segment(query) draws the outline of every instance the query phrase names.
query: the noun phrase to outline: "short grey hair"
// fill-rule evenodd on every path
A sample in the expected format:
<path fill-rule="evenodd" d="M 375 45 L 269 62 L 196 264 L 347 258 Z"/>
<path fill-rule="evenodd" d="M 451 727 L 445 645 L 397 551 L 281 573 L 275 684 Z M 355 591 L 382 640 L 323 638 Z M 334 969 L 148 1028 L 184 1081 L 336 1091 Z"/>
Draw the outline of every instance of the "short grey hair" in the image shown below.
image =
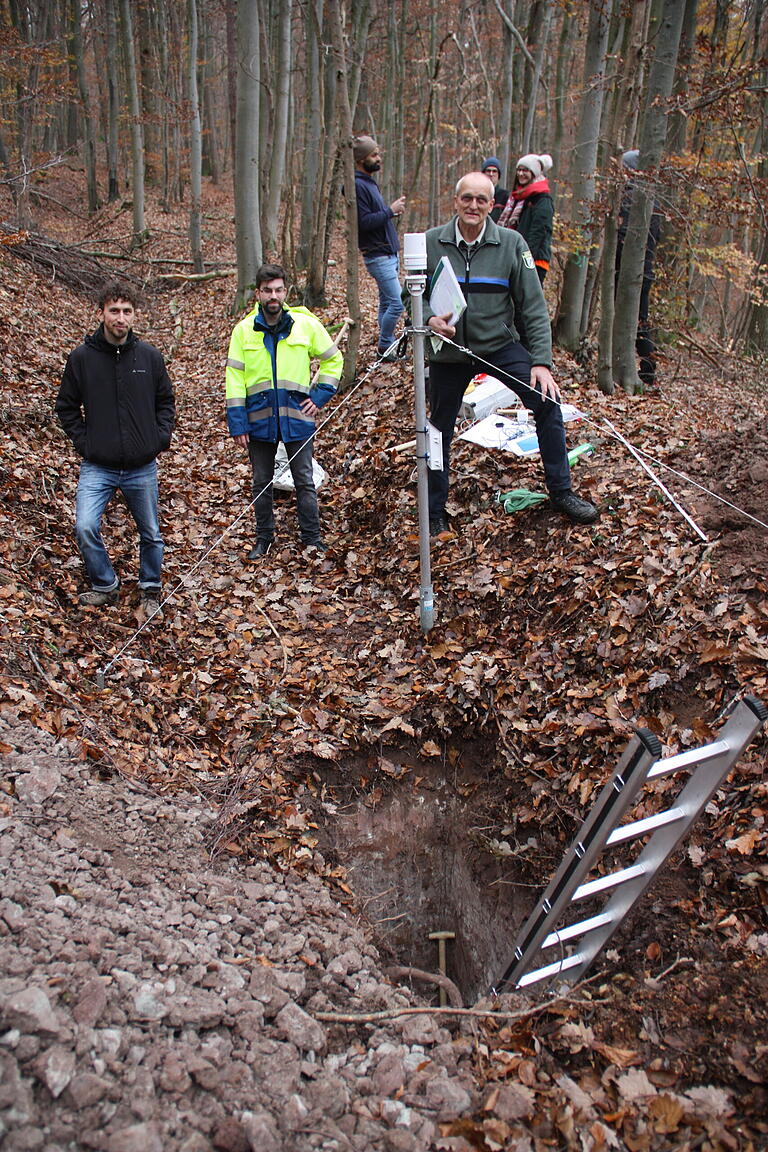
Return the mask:
<path fill-rule="evenodd" d="M 495 189 L 490 178 L 484 173 L 478 171 L 465 173 L 457 182 L 455 189 L 455 195 L 459 195 L 460 186 L 464 180 L 471 176 L 478 176 L 486 180 L 491 189 L 490 199 L 493 199 L 495 195 Z"/>

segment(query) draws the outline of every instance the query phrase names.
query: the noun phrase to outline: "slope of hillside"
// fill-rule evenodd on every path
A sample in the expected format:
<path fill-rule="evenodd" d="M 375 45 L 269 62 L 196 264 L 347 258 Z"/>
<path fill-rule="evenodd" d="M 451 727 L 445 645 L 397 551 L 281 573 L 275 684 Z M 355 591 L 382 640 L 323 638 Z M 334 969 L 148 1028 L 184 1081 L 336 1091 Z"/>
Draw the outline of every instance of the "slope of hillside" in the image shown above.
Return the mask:
<path fill-rule="evenodd" d="M 162 625 L 139 629 L 134 528 L 119 504 L 107 514 L 107 533 L 126 591 L 117 608 L 100 613 L 77 606 L 82 577 L 72 534 L 76 462 L 51 413 L 64 356 L 93 324 L 93 308 L 58 277 L 0 248 L 1 607 L 0 683 L 10 706 L 5 719 L 74 741 L 93 773 L 134 780 L 163 798 L 193 791 L 217 808 L 208 843 L 245 864 L 255 856 L 280 869 L 314 871 L 342 902 L 357 896 L 344 869 L 353 862 L 334 815 L 348 805 L 423 804 L 429 787 L 450 790 L 459 826 L 482 816 L 488 823 L 464 850 L 479 871 L 499 865 L 490 844 L 507 843 L 506 883 L 544 884 L 636 723 L 655 730 L 669 753 L 708 740 L 723 707 L 745 690 L 768 699 L 768 534 L 762 524 L 768 504 L 766 393 L 755 368 L 718 353 L 721 371 L 671 350 L 653 396 L 605 398 L 591 384 L 588 371 L 560 357 L 558 379 L 589 417 L 569 433 L 571 444 L 589 440 L 596 452 L 576 465 L 578 483 L 602 509 L 592 528 L 574 528 L 542 507 L 507 517 L 494 500 L 495 492 L 542 485 L 538 465 L 463 444 L 457 449 L 451 508 L 455 530 L 433 546 L 437 624 L 426 638 L 418 628 L 418 558 L 411 455 L 394 450 L 413 435 L 409 374 L 401 364 L 373 369 L 370 324 L 355 386 L 335 402 L 315 453 L 330 475 L 321 497 L 329 551 L 311 563 L 296 548 L 293 505 L 280 501 L 277 545 L 267 564 L 255 568 L 244 560 L 252 539 L 248 463 L 229 443 L 223 418 L 222 369 L 230 327 L 231 277 L 196 284 L 160 278 L 185 257 L 184 222 L 154 209 L 150 245 L 128 258 L 126 214 L 112 207 L 89 223 L 67 216 L 43 220 L 46 234 L 117 258 L 93 257 L 112 271 L 125 270 L 146 287 L 147 305 L 136 328 L 166 352 L 178 393 L 179 429 L 160 470 L 169 598 Z M 604 966 L 594 1009 L 569 1008 L 557 1023 L 488 1031 L 472 1069 L 477 1090 L 462 1130 L 443 1117 L 445 1139 L 498 1148 L 498 1132 L 480 1135 L 482 1085 L 515 1082 L 545 1099 L 535 1055 L 544 1043 L 597 1109 L 581 1132 L 599 1115 L 628 1147 L 669 1148 L 670 1134 L 746 1149 L 764 1141 L 765 1017 L 765 738 L 749 749 L 661 887 L 633 917 Z M 711 538 L 703 543 L 608 430 L 606 416 L 630 442 L 724 496 L 736 510 L 658 469 Z M 208 257 L 225 270 L 232 260 L 231 208 L 224 192 L 207 189 Z M 723 1091 L 706 1115 L 666 1099 L 703 1083 Z M 336 325 L 345 315 L 336 265 L 323 320 Z M 541 1129 L 524 1113 L 532 1148 L 558 1128 L 551 1109 Z M 417 915 L 397 889 L 378 917 Z M 621 1080 L 637 1065 L 648 1074 L 650 1087 Z M 386 952 L 391 938 L 375 923 L 366 929 Z M 13 771 L 7 775 L 9 820 L 17 804 Z M 436 837 L 427 864 L 434 870 L 445 863 Z M 56 195 L 76 206 L 75 176 Z"/>

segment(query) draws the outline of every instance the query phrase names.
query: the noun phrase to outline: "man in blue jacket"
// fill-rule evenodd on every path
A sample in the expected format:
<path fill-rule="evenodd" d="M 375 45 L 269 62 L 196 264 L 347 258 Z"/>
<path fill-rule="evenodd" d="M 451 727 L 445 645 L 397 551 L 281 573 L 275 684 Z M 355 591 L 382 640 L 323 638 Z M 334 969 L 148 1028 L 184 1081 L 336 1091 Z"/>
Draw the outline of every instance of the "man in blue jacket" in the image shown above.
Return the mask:
<path fill-rule="evenodd" d="M 390 206 L 386 204 L 373 174 L 381 169 L 381 152 L 373 137 L 363 135 L 356 138 L 353 147 L 358 218 L 358 242 L 367 270 L 377 283 L 379 295 L 378 321 L 379 325 L 378 351 L 385 359 L 394 360 L 396 356 L 394 349 L 386 355 L 394 341 L 394 333 L 397 322 L 403 310 L 399 277 L 399 241 L 394 218 L 404 213 L 405 197 L 400 195 Z"/>
<path fill-rule="evenodd" d="M 273 478 L 278 442 L 284 442 L 296 491 L 298 519 L 302 544 L 324 552 L 313 469 L 313 443 L 317 411 L 333 397 L 342 372 L 344 358 L 317 317 L 304 307 L 286 307 L 286 274 L 280 265 L 264 263 L 256 273 L 257 306 L 236 325 L 230 340 L 226 371 L 227 423 L 234 442 L 248 449 L 252 470 L 257 536 L 247 559 L 256 561 L 267 555 L 274 537 Z M 311 361 L 318 360 L 320 368 L 316 381 L 311 378 Z"/>
<path fill-rule="evenodd" d="M 79 596 L 81 605 L 101 607 L 117 602 L 119 584 L 101 535 L 101 518 L 115 493 L 120 489 L 138 528 L 140 540 L 139 586 L 142 606 L 147 616 L 160 614 L 162 545 L 158 511 L 157 455 L 169 448 L 175 419 L 173 389 L 160 351 L 136 337 L 132 330 L 138 300 L 133 289 L 115 280 L 105 285 L 98 302 L 101 323 L 95 333 L 69 355 L 54 409 L 64 430 L 82 457 L 76 500 L 76 538 L 93 588 Z"/>

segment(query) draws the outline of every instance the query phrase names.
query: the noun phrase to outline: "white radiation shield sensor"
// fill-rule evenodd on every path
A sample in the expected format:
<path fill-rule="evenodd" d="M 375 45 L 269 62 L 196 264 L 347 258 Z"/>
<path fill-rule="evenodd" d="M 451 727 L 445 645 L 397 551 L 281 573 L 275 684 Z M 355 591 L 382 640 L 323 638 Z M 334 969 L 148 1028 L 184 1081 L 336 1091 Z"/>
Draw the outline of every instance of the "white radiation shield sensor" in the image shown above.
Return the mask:
<path fill-rule="evenodd" d="M 403 241 L 403 264 L 406 272 L 425 272 L 427 266 L 426 233 L 405 233 Z"/>

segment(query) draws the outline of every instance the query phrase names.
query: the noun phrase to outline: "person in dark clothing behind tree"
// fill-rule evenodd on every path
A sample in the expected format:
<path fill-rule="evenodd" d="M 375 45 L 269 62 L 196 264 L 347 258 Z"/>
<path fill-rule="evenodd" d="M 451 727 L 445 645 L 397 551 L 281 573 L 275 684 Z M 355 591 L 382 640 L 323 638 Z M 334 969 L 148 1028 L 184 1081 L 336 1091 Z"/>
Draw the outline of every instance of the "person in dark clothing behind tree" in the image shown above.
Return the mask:
<path fill-rule="evenodd" d="M 499 186 L 501 175 L 501 165 L 497 157 L 491 156 L 484 161 L 480 171 L 490 178 L 494 186 L 494 205 L 490 214 L 490 219 L 497 222 L 510 194 L 508 190 Z"/>
<path fill-rule="evenodd" d="M 101 535 L 101 521 L 105 508 L 120 489 L 138 528 L 140 540 L 139 583 L 142 607 L 148 617 L 160 613 L 163 543 L 160 532 L 158 506 L 157 455 L 169 448 L 176 415 L 173 389 L 160 351 L 136 337 L 132 330 L 138 300 L 132 289 L 116 280 L 105 285 L 98 300 L 100 323 L 98 329 L 68 356 L 55 406 L 56 414 L 64 430 L 82 457 L 76 500 L 76 536 L 93 590 L 80 594 L 81 605 L 101 607 L 117 602 L 119 584 Z"/>
<path fill-rule="evenodd" d="M 540 282 L 543 283 L 550 264 L 554 211 L 554 205 L 548 181 L 545 174 L 552 168 L 552 158 L 547 154 L 527 154 L 517 161 L 515 183 L 505 206 L 498 219 L 499 226 L 517 230 L 526 241 L 533 257 Z"/>
<path fill-rule="evenodd" d="M 358 242 L 367 270 L 377 283 L 379 295 L 378 321 L 379 325 L 378 350 L 380 355 L 386 354 L 393 344 L 395 327 L 403 309 L 399 276 L 399 241 L 395 220 L 405 210 L 405 196 L 400 196 L 390 205 L 386 204 L 373 175 L 381 169 L 381 152 L 375 140 L 369 136 L 362 135 L 355 138 L 353 149 L 358 220 Z M 396 350 L 392 349 L 386 359 L 396 360 Z"/>
<path fill-rule="evenodd" d="M 648 386 L 654 386 L 656 377 L 656 346 L 649 318 L 650 304 L 650 292 L 654 277 L 655 256 L 661 229 L 661 215 L 654 203 L 646 244 L 636 340 L 636 350 L 639 360 L 638 376 Z M 615 270 L 617 282 L 623 248 L 626 236 L 635 183 L 634 178 L 630 177 L 622 197 L 619 214 Z M 639 150 L 629 150 L 622 155 L 622 162 L 628 173 L 637 172 L 639 163 Z"/>

